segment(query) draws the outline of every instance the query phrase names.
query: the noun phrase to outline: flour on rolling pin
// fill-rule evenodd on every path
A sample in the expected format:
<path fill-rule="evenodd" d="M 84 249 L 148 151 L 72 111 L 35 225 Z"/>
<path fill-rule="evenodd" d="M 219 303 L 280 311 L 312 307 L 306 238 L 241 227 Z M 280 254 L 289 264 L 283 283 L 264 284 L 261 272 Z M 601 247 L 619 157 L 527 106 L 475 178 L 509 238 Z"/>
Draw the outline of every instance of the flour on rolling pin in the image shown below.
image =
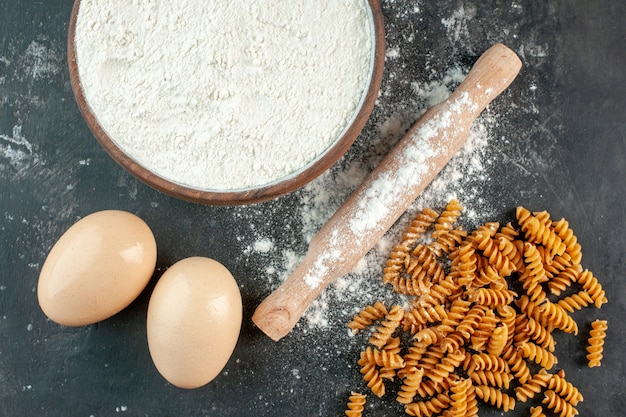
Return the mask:
<path fill-rule="evenodd" d="M 378 227 L 383 219 L 389 214 L 389 208 L 397 201 L 398 195 L 404 191 L 396 186 L 399 180 L 405 181 L 407 187 L 413 187 L 422 182 L 424 178 L 433 168 L 429 161 L 441 156 L 449 154 L 448 143 L 440 143 L 436 146 L 432 146 L 430 140 L 443 130 L 454 126 L 454 117 L 469 109 L 475 112 L 478 107 L 470 98 L 469 93 L 464 93 L 452 103 L 449 110 L 430 120 L 413 133 L 414 138 L 404 152 L 400 164 L 400 169 L 395 172 L 386 172 L 382 174 L 373 182 L 371 187 L 358 202 L 359 215 L 350 221 L 350 227 L 355 236 L 359 236 L 369 229 Z"/>
<path fill-rule="evenodd" d="M 417 121 L 400 141 L 311 240 L 306 256 L 297 269 L 271 294 L 259 305 L 252 318 L 259 328 L 274 340 L 284 337 L 295 325 L 306 309 L 328 284 L 349 272 L 382 237 L 408 207 L 435 177 L 464 143 L 469 134 L 472 122 L 493 99 L 508 87 L 520 70 L 521 62 L 514 52 L 503 45 L 497 43 L 481 56 L 465 79 L 447 100 L 431 108 Z"/>
<path fill-rule="evenodd" d="M 449 110 L 430 120 L 413 133 L 409 144 L 403 152 L 399 161 L 400 168 L 394 172 L 382 172 L 371 184 L 367 191 L 361 194 L 354 211 L 354 216 L 349 223 L 351 233 L 343 234 L 336 230 L 332 231 L 331 249 L 320 255 L 314 265 L 308 270 L 303 279 L 311 288 L 315 288 L 321 284 L 329 269 L 328 262 L 333 262 L 342 256 L 341 248 L 350 246 L 354 240 L 374 231 L 384 233 L 388 228 L 381 229 L 382 221 L 390 215 L 390 210 L 397 202 L 400 195 L 405 192 L 403 187 L 398 187 L 398 182 L 402 181 L 407 188 L 413 188 L 422 183 L 424 179 L 434 168 L 430 162 L 437 158 L 450 154 L 449 144 L 443 141 L 434 147 L 430 140 L 445 129 L 454 128 L 453 118 L 469 110 L 476 111 L 478 107 L 470 98 L 469 93 L 463 93 L 451 104 Z"/>

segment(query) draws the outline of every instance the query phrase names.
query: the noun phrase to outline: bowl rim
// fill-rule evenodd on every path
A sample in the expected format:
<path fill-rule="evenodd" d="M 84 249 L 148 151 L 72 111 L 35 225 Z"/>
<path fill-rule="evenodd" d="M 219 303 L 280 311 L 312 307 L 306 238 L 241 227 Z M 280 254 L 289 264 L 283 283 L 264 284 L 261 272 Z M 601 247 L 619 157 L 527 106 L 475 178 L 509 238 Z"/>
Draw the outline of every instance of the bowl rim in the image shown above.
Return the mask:
<path fill-rule="evenodd" d="M 137 179 L 149 186 L 170 196 L 191 202 L 209 205 L 241 205 L 258 203 L 274 199 L 292 192 L 302 187 L 323 173 L 342 157 L 358 137 L 366 124 L 377 100 L 383 76 L 385 56 L 385 37 L 383 16 L 379 0 L 367 0 L 371 16 L 373 52 L 369 83 L 349 126 L 345 128 L 341 136 L 318 158 L 310 162 L 302 169 L 288 176 L 260 186 L 234 190 L 209 190 L 196 188 L 161 177 L 137 162 L 123 151 L 107 134 L 88 104 L 82 88 L 78 70 L 75 47 L 75 33 L 80 0 L 74 0 L 69 22 L 67 44 L 67 54 L 70 84 L 80 112 L 88 127 L 97 140 L 111 158 Z"/>

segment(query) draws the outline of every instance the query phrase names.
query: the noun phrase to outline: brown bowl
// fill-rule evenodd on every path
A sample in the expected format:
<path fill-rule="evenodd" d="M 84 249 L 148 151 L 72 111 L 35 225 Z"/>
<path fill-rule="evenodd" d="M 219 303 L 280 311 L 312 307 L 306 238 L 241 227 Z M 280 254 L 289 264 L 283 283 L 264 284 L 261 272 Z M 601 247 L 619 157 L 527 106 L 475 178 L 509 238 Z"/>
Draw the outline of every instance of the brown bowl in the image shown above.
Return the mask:
<path fill-rule="evenodd" d="M 368 0 L 372 41 L 372 62 L 370 66 L 369 84 L 349 125 L 345 127 L 340 137 L 314 160 L 296 172 L 270 183 L 255 187 L 232 190 L 222 190 L 200 189 L 168 180 L 156 174 L 137 162 L 117 146 L 106 133 L 87 102 L 81 84 L 76 60 L 75 41 L 76 24 L 80 0 L 75 0 L 70 20 L 68 35 L 68 58 L 70 81 L 79 109 L 92 133 L 110 156 L 126 170 L 144 183 L 170 196 L 193 202 L 212 205 L 235 205 L 256 203 L 269 200 L 294 191 L 316 178 L 342 157 L 358 136 L 367 122 L 376 101 L 382 79 L 385 55 L 385 43 L 383 21 L 379 0 Z"/>

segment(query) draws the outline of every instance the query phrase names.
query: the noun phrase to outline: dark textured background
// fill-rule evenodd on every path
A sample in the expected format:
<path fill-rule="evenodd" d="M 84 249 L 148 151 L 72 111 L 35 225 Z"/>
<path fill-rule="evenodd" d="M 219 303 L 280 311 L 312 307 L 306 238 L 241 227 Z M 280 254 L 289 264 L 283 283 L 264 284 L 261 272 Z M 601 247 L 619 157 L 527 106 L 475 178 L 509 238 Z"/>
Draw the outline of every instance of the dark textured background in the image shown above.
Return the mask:
<path fill-rule="evenodd" d="M 308 331 L 300 326 L 280 343 L 274 343 L 254 328 L 249 319 L 256 305 L 272 288 L 263 279 L 269 260 L 245 254 L 247 231 L 260 231 L 303 255 L 306 245 L 298 231 L 299 192 L 263 204 L 246 207 L 207 207 L 176 200 L 150 189 L 123 171 L 100 147 L 81 118 L 70 89 L 66 61 L 66 36 L 72 0 L 25 1 L 0 0 L 0 416 L 233 416 L 342 415 L 349 391 L 363 386 L 353 364 L 362 345 L 346 336 L 346 314 L 323 331 Z M 559 368 L 566 369 L 568 379 L 581 388 L 586 400 L 578 406 L 582 417 L 626 415 L 626 371 L 622 352 L 626 340 L 625 183 L 626 170 L 626 3 L 614 0 L 545 2 L 533 1 L 426 1 L 386 0 L 382 2 L 389 48 L 400 52 L 388 60 L 382 95 L 363 134 L 334 171 L 347 170 L 353 162 L 380 158 L 367 146 L 379 126 L 391 115 L 405 112 L 408 117 L 420 109 L 409 88 L 412 82 L 436 81 L 445 68 L 460 63 L 468 70 L 477 57 L 494 42 L 504 42 L 521 56 L 525 68 L 512 86 L 489 110 L 502 116 L 492 135 L 507 138 L 494 144 L 498 162 L 487 168 L 483 199 L 498 207 L 502 220 L 509 219 L 517 204 L 568 218 L 584 248 L 583 263 L 602 281 L 610 302 L 600 311 L 589 309 L 576 316 L 581 324 L 601 315 L 610 321 L 603 367 L 588 370 L 584 357 L 585 326 L 578 338 L 558 336 Z M 136 213 L 152 226 L 159 245 L 158 270 L 149 288 L 130 307 L 108 321 L 81 328 L 65 328 L 48 321 L 37 306 L 35 290 L 39 270 L 50 247 L 73 222 L 91 212 L 109 208 L 122 209 Z M 240 341 L 224 373 L 206 387 L 189 392 L 168 385 L 152 366 L 145 339 L 145 313 L 150 291 L 158 275 L 176 260 L 193 255 L 211 256 L 225 264 L 239 280 L 244 300 L 244 323 Z M 402 416 L 402 410 L 392 400 L 371 400 L 364 416 Z M 528 416 L 528 405 L 520 405 L 510 416 Z M 480 415 L 501 415 L 485 406 Z"/>

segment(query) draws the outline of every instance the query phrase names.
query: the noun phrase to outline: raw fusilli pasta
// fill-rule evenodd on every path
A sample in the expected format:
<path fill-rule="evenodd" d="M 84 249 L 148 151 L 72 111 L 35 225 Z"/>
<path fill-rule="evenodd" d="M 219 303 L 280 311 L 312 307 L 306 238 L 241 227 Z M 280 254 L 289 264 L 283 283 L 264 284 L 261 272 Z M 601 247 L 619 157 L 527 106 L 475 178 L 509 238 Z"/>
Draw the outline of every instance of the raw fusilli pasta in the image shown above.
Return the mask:
<path fill-rule="evenodd" d="M 457 223 L 463 207 L 454 199 L 439 216 L 433 209 L 423 209 L 411 223 L 391 252 L 383 272 L 383 284 L 391 284 L 395 297 L 407 297 L 408 310 L 397 304 L 388 310 L 382 301 L 367 306 L 348 323 L 354 334 L 380 320 L 358 361 L 363 379 L 376 396 L 385 396 L 385 380 L 398 379 L 396 399 L 410 416 L 477 417 L 479 400 L 506 411 L 514 409 L 516 402 L 526 402 L 542 393 L 544 407 L 563 417 L 577 414 L 575 407 L 583 398 L 581 392 L 565 379 L 562 371 L 557 374 L 548 372 L 558 361 L 554 331 L 578 335 L 578 325 L 571 314 L 587 306 L 601 307 L 607 300 L 606 293 L 595 276 L 581 265 L 582 249 L 565 219 L 553 221 L 547 211 L 533 212 L 522 207 L 516 209 L 516 223 L 487 222 L 468 233 Z M 587 352 L 590 366 L 600 366 L 607 321 L 597 320 L 592 325 Z M 543 407 L 531 407 L 531 417 L 544 417 Z"/>
<path fill-rule="evenodd" d="M 531 407 L 530 409 L 530 413 L 531 411 L 530 417 L 546 417 L 546 416 L 543 412 L 543 410 L 541 406 L 536 406 L 538 407 Z"/>
<path fill-rule="evenodd" d="M 366 401 L 366 395 L 362 394 L 352 391 L 349 397 L 349 400 L 347 406 L 348 409 L 344 412 L 347 417 L 361 417 Z"/>
<path fill-rule="evenodd" d="M 405 406 L 405 411 L 409 416 L 420 417 L 429 417 L 440 413 L 444 409 L 448 407 L 451 401 L 449 396 L 441 393 L 429 400 L 414 402 L 409 404 Z"/>
<path fill-rule="evenodd" d="M 586 357 L 588 361 L 588 365 L 590 368 L 600 366 L 603 357 L 604 341 L 606 336 L 607 324 L 607 320 L 594 320 L 591 325 L 590 335 L 588 339 L 587 353 Z"/>
<path fill-rule="evenodd" d="M 579 402 L 583 401 L 583 397 L 579 390 L 575 386 L 565 379 L 565 377 L 558 374 L 553 374 L 555 375 L 551 375 L 547 388 L 552 390 L 564 399 L 574 406 L 576 406 Z"/>
<path fill-rule="evenodd" d="M 479 385 L 475 387 L 477 396 L 486 402 L 501 409 L 506 412 L 515 408 L 515 399 L 512 397 L 493 387 L 485 385 Z"/>
<path fill-rule="evenodd" d="M 384 317 L 388 313 L 387 309 L 383 303 L 377 300 L 373 305 L 369 305 L 364 308 L 359 314 L 355 315 L 352 320 L 348 323 L 348 327 L 350 327 L 355 334 L 362 330 L 373 323 L 375 321 Z"/>
<path fill-rule="evenodd" d="M 386 314 L 384 319 L 378 327 L 370 339 L 370 343 L 380 349 L 382 349 L 387 342 L 391 337 L 393 333 L 400 324 L 404 314 L 404 310 L 399 305 L 394 305 L 388 313 Z"/>
<path fill-rule="evenodd" d="M 452 382 L 450 388 L 450 397 L 451 401 L 448 415 L 451 417 L 466 417 L 468 410 L 468 398 L 472 385 L 471 379 L 460 379 L 459 380 Z"/>
<path fill-rule="evenodd" d="M 561 417 L 572 417 L 578 415 L 578 411 L 568 402 L 559 396 L 552 390 L 547 390 L 545 393 L 545 397 L 542 403 L 546 405 L 547 408 L 551 409 Z"/>

